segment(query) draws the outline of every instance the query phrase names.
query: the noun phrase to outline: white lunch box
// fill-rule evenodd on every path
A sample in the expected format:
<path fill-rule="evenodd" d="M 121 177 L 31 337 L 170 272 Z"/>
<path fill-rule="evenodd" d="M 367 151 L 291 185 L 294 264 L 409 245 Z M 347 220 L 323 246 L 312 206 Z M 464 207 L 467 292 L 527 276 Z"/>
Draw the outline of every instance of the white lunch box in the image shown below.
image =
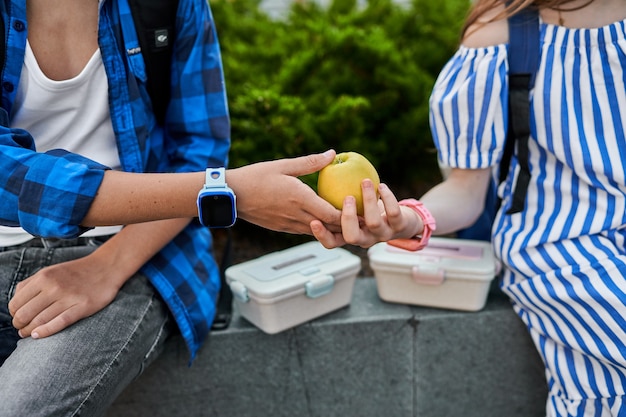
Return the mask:
<path fill-rule="evenodd" d="M 326 249 L 316 240 L 287 249 L 262 256 L 253 260 L 229 267 L 226 271 L 226 280 L 232 291 L 235 304 L 241 315 L 266 333 L 274 334 L 308 321 L 348 305 L 351 301 L 355 278 L 361 267 L 361 258 L 341 248 Z"/>
<path fill-rule="evenodd" d="M 389 302 L 468 311 L 478 311 L 485 305 L 491 282 L 499 272 L 499 264 L 494 256 L 491 243 L 482 241 L 433 237 L 424 249 L 414 252 L 403 250 L 384 243 L 375 244 L 367 252 L 376 280 L 378 293 L 381 299 Z"/>

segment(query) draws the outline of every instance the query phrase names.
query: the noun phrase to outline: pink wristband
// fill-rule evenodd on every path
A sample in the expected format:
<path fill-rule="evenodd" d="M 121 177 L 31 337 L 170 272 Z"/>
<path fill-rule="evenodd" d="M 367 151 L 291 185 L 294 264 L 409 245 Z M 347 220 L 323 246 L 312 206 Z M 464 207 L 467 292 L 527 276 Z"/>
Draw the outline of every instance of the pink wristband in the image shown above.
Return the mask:
<path fill-rule="evenodd" d="M 414 210 L 423 221 L 423 230 L 422 234 L 411 239 L 394 239 L 387 242 L 390 245 L 398 247 L 406 250 L 415 251 L 423 249 L 428 243 L 433 231 L 436 231 L 436 221 L 432 215 L 421 202 L 415 199 L 400 200 L 399 205 L 409 207 Z"/>

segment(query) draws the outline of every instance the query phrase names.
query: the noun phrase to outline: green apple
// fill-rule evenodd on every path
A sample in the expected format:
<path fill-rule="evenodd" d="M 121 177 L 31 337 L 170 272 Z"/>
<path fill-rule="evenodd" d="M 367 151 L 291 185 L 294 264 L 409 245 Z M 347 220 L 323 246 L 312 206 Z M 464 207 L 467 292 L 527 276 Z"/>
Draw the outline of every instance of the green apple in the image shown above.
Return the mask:
<path fill-rule="evenodd" d="M 338 153 L 333 161 L 319 172 L 317 187 L 318 195 L 338 209 L 342 209 L 344 200 L 346 196 L 354 196 L 356 200 L 357 214 L 362 216 L 364 214 L 361 184 L 364 179 L 369 179 L 373 182 L 376 192 L 380 181 L 378 174 L 374 166 L 361 154 L 354 152 Z"/>

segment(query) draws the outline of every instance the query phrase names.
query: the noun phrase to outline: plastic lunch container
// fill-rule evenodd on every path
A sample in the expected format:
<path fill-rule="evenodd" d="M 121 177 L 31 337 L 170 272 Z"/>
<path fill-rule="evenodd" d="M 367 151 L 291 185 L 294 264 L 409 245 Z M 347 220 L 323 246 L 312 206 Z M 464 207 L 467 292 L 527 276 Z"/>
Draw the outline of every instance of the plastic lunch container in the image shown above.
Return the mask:
<path fill-rule="evenodd" d="M 375 244 L 368 251 L 368 257 L 375 276 L 379 298 L 388 302 L 469 311 L 477 311 L 484 308 L 491 282 L 499 272 L 499 264 L 494 256 L 491 242 L 460 239 L 433 237 L 426 248 L 416 252 L 407 251 L 384 243 Z"/>
<path fill-rule="evenodd" d="M 361 259 L 343 248 L 325 249 L 317 240 L 286 249 L 265 255 L 253 260 L 229 267 L 226 271 L 226 280 L 232 291 L 235 305 L 243 317 L 268 334 L 274 334 L 303 323 L 348 305 L 351 300 L 356 276 L 361 268 Z"/>

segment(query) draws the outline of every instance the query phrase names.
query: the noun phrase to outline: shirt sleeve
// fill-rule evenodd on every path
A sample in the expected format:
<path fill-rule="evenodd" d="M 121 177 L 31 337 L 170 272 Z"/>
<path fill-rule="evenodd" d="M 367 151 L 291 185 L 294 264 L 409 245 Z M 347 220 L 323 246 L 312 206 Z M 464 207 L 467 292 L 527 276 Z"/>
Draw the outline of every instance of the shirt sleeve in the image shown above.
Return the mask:
<path fill-rule="evenodd" d="M 37 153 L 31 136 L 25 130 L 8 128 L 8 118 L 4 110 L 0 110 L 0 165 L 0 224 L 7 226 L 20 226 L 33 235 L 44 237 L 69 238 L 75 237 L 86 231 L 80 224 L 89 209 L 101 183 L 106 167 L 89 159 L 61 150 L 54 150 L 44 153 Z"/>
<path fill-rule="evenodd" d="M 430 98 L 430 119 L 431 129 L 441 164 L 449 167 L 471 169 L 487 168 L 498 164 L 501 157 L 505 141 L 508 122 L 508 78 L 507 49 L 506 45 L 497 45 L 485 48 L 469 48 L 462 46 L 444 67 L 437 80 Z"/>
<path fill-rule="evenodd" d="M 175 172 L 203 170 L 208 167 L 227 166 L 230 143 L 230 120 L 228 110 L 223 67 L 217 33 L 209 5 L 205 0 L 181 1 L 179 14 L 185 17 L 178 20 L 178 30 L 174 50 L 172 68 L 172 93 L 166 121 L 167 128 L 165 132 L 170 165 L 169 170 Z"/>

